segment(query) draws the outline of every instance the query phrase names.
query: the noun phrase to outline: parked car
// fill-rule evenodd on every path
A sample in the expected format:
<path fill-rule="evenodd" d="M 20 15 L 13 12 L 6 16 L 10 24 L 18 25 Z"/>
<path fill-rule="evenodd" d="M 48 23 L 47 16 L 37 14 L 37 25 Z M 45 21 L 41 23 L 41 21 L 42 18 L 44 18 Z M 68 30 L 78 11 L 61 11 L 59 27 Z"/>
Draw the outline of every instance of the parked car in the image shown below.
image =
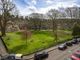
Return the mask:
<path fill-rule="evenodd" d="M 72 46 L 73 44 L 72 45 L 71 41 L 67 42 L 66 43 L 67 46 Z"/>
<path fill-rule="evenodd" d="M 59 51 L 60 50 L 64 50 L 67 49 L 67 45 L 65 43 L 58 46 Z"/>
<path fill-rule="evenodd" d="M 48 52 L 43 52 L 41 53 L 36 53 L 34 56 L 34 60 L 41 60 L 49 57 L 47 56 L 49 55 Z"/>
<path fill-rule="evenodd" d="M 73 44 L 78 44 L 78 40 L 76 39 L 74 39 L 70 42 Z"/>
<path fill-rule="evenodd" d="M 72 38 L 78 40 L 79 43 L 80 41 L 80 36 L 75 36 Z"/>
<path fill-rule="evenodd" d="M 64 60 L 80 60 L 80 50 L 77 51 L 71 55 L 70 54 L 69 58 L 68 58 Z"/>
<path fill-rule="evenodd" d="M 8 55 L 4 56 L 0 59 L 3 60 L 22 60 L 22 54 L 10 54 Z"/>
<path fill-rule="evenodd" d="M 15 60 L 15 57 L 12 55 L 8 55 L 1 57 L 1 60 Z"/>
<path fill-rule="evenodd" d="M 80 38 L 77 38 L 77 41 L 80 42 Z"/>

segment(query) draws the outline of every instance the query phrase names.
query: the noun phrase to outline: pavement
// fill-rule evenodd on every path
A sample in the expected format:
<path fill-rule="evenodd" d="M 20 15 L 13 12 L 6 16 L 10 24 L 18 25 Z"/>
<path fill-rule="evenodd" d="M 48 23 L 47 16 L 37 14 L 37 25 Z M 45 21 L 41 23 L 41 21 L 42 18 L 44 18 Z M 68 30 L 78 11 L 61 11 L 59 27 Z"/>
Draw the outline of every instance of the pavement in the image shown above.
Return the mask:
<path fill-rule="evenodd" d="M 4 56 L 7 55 L 7 52 L 1 39 L 0 40 L 0 55 Z"/>
<path fill-rule="evenodd" d="M 79 44 L 75 44 L 71 47 L 68 47 L 65 51 L 61 51 L 56 48 L 59 46 L 52 47 L 48 49 L 44 50 L 43 51 L 45 51 L 49 53 L 49 57 L 46 59 L 44 60 L 64 60 L 70 55 L 77 50 L 79 50 L 80 48 L 80 42 Z M 33 57 L 34 59 L 34 54 L 26 56 L 24 56 L 23 59 L 26 60 L 34 60 Z M 38 53 L 40 53 L 39 51 Z M 42 51 L 41 51 L 41 52 L 42 52 Z"/>

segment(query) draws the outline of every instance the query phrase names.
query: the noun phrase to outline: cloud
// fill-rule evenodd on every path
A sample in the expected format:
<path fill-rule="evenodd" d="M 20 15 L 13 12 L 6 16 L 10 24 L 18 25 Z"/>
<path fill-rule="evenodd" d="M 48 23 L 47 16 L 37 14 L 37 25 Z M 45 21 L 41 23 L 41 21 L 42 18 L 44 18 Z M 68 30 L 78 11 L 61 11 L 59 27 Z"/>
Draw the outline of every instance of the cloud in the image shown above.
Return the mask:
<path fill-rule="evenodd" d="M 54 2 L 50 0 L 46 0 L 47 5 L 48 4 L 52 4 Z"/>
<path fill-rule="evenodd" d="M 26 6 L 25 8 L 20 10 L 20 14 L 23 16 L 25 16 L 30 14 L 34 12 L 34 13 L 38 11 L 36 7 L 34 6 L 27 6 L 29 7 Z"/>
<path fill-rule="evenodd" d="M 57 8 L 62 7 L 66 8 L 67 7 L 80 6 L 78 3 L 77 5 L 78 0 L 41 0 L 43 1 L 39 0 L 24 0 L 25 4 L 26 3 L 25 7 L 19 6 L 18 9 L 20 10 L 20 14 L 24 16 L 28 15 L 34 12 L 39 13 L 43 13 L 43 14 L 47 13 L 50 9 L 59 9 Z M 42 4 L 37 2 L 46 2 L 44 3 Z M 42 7 L 40 7 L 41 4 Z M 19 0 L 19 1 L 20 1 L 21 0 Z M 37 3 L 38 3 L 38 4 L 37 5 Z M 44 7 L 44 5 L 45 5 L 45 6 Z M 36 6 L 37 6 L 37 7 L 36 8 Z"/>
<path fill-rule="evenodd" d="M 29 0 L 24 0 L 25 3 L 29 5 L 36 5 L 37 1 L 38 0 L 31 0 L 27 1 Z"/>
<path fill-rule="evenodd" d="M 37 2 L 36 0 L 32 0 L 32 2 L 35 6 Z"/>

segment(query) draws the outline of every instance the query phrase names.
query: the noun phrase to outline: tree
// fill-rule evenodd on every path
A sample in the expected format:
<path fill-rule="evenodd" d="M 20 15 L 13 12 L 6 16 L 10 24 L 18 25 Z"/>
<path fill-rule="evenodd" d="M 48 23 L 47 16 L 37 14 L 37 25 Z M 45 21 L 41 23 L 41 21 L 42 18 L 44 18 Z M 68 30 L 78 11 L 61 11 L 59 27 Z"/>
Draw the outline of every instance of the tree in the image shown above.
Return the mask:
<path fill-rule="evenodd" d="M 1 17 L 0 21 L 0 25 L 2 36 L 5 36 L 6 35 L 5 31 L 6 33 L 6 27 L 7 23 L 10 19 L 12 10 L 16 7 L 15 6 L 10 0 L 0 0 L 0 8 L 2 16 L 1 14 L 0 18 Z"/>
<path fill-rule="evenodd" d="M 59 11 L 54 9 L 55 10 L 51 9 L 47 14 L 50 18 L 52 21 L 53 29 L 52 27 L 55 38 L 56 43 L 58 39 L 57 34 L 57 24 L 56 20 L 58 16 Z"/>
<path fill-rule="evenodd" d="M 69 30 L 71 30 L 72 26 L 72 22 L 73 20 L 72 19 L 74 18 L 73 15 L 73 8 L 71 7 L 66 8 L 65 11 L 68 19 L 69 17 L 70 20 L 67 19 L 66 21 L 66 25 Z"/>
<path fill-rule="evenodd" d="M 31 37 L 31 31 L 28 30 L 26 26 L 25 25 L 25 29 L 21 31 L 22 35 L 22 40 L 23 38 L 26 42 L 26 46 L 27 45 L 29 37 L 30 39 Z"/>
<path fill-rule="evenodd" d="M 35 13 L 33 13 L 30 15 L 31 19 L 32 24 L 33 22 L 34 30 L 41 30 L 42 22 L 43 18 L 43 14 Z"/>
<path fill-rule="evenodd" d="M 75 36 L 80 36 L 80 25 L 76 22 L 73 27 L 72 35 Z"/>
<path fill-rule="evenodd" d="M 65 11 L 68 17 L 70 17 L 72 19 L 73 18 L 78 19 L 79 17 L 79 7 L 75 6 L 73 7 L 69 7 L 65 9 Z"/>
<path fill-rule="evenodd" d="M 67 15 L 68 18 L 69 16 L 72 20 L 72 9 L 70 8 L 66 8 L 65 11 Z"/>
<path fill-rule="evenodd" d="M 59 7 L 59 12 L 61 12 L 57 14 L 59 14 L 59 18 L 61 19 L 65 19 L 66 17 L 66 15 L 65 8 L 61 7 L 60 9 Z"/>
<path fill-rule="evenodd" d="M 76 22 L 78 18 L 79 20 L 79 7 L 75 6 L 73 7 L 69 7 L 65 9 L 65 11 L 68 18 L 69 16 L 70 20 L 67 20 L 66 23 L 68 25 L 66 25 L 70 31 L 73 27 L 72 26 L 74 20 L 72 19 L 76 19 Z"/>
<path fill-rule="evenodd" d="M 80 18 L 80 6 L 79 8 L 79 20 Z"/>

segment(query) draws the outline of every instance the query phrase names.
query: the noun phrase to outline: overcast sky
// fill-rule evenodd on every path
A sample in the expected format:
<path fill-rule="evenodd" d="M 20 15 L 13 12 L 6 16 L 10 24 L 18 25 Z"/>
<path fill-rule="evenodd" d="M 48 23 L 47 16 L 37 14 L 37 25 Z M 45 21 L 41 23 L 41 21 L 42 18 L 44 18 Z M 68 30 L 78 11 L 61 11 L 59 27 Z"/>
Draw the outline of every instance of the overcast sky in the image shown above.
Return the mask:
<path fill-rule="evenodd" d="M 60 7 L 65 7 L 63 8 L 75 6 L 80 6 L 80 0 L 13 0 L 17 7 L 20 12 L 21 15 L 24 16 L 28 15 L 34 12 L 41 13 L 45 14 L 47 12 L 51 9 L 58 9 Z"/>

